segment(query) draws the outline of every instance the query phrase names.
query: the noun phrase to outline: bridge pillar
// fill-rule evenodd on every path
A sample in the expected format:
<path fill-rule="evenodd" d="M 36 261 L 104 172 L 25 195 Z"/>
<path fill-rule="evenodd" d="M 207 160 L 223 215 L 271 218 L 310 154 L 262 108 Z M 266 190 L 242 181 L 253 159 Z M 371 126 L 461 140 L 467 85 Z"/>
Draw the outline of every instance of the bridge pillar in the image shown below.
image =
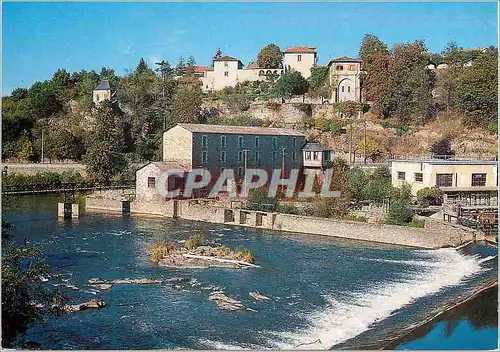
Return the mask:
<path fill-rule="evenodd" d="M 61 202 L 59 203 L 58 204 L 58 217 L 67 218 L 78 218 L 79 216 L 79 204 L 77 203 L 65 202 Z"/>

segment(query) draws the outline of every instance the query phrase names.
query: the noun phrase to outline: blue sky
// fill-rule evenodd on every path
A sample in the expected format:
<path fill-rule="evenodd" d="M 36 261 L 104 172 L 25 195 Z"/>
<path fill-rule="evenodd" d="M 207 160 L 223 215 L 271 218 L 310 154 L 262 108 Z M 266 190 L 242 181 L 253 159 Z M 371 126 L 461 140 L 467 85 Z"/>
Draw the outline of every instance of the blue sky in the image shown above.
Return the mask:
<path fill-rule="evenodd" d="M 373 33 L 390 45 L 422 39 L 431 51 L 440 52 L 449 41 L 456 41 L 461 47 L 497 46 L 497 3 L 316 3 L 8 3 L 4 2 L 2 10 L 2 37 L 3 41 L 2 70 L 2 95 L 6 95 L 18 87 L 28 87 L 37 80 L 50 79 L 57 68 L 64 68 L 71 72 L 83 69 L 99 71 L 102 66 L 113 67 L 119 75 L 135 68 L 140 57 L 144 57 L 149 64 L 163 58 L 176 65 L 179 57 L 193 55 L 199 65 L 208 65 L 217 48 L 221 48 L 223 54 L 238 57 L 245 64 L 254 59 L 262 46 L 273 42 L 283 48 L 294 45 L 317 46 L 320 64 L 326 64 L 329 59 L 340 56 L 356 56 L 364 33 Z"/>

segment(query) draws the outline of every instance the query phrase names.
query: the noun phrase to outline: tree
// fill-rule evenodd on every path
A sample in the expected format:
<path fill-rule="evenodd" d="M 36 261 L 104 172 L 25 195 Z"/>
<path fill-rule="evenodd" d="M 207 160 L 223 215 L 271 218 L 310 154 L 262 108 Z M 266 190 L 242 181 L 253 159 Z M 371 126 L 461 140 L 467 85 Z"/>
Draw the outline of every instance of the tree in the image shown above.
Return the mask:
<path fill-rule="evenodd" d="M 126 162 L 124 156 L 121 152 L 122 142 L 122 135 L 119 128 L 120 124 L 119 118 L 122 114 L 118 107 L 110 102 L 106 101 L 100 105 L 95 115 L 95 125 L 89 136 L 89 146 L 83 160 L 86 166 L 89 177 L 90 178 L 100 183 L 106 183 L 110 181 L 112 177 L 124 171 L 126 167 Z"/>
<path fill-rule="evenodd" d="M 366 200 L 377 202 L 382 202 L 390 196 L 392 186 L 391 183 L 391 174 L 390 170 L 386 167 L 378 167 L 372 174 L 368 176 L 368 181 L 366 186 L 364 190 L 364 196 Z"/>
<path fill-rule="evenodd" d="M 451 156 L 455 154 L 451 147 L 451 143 L 450 139 L 446 138 L 435 141 L 432 145 L 431 144 L 430 151 L 434 156 L 439 157 Z"/>
<path fill-rule="evenodd" d="M 187 63 L 187 67 L 194 68 L 196 66 L 196 62 L 194 57 L 192 56 L 193 55 L 189 56 Z"/>
<path fill-rule="evenodd" d="M 59 160 L 69 159 L 72 160 L 80 160 L 85 153 L 85 147 L 82 138 L 76 136 L 67 130 L 61 129 L 55 129 L 57 130 L 52 130 L 48 133 L 45 145 L 47 156 L 47 154 Z"/>
<path fill-rule="evenodd" d="M 368 181 L 368 179 L 364 171 L 360 167 L 356 167 L 349 170 L 349 186 L 350 196 L 354 201 L 358 202 L 364 200 L 365 194 L 364 190 Z"/>
<path fill-rule="evenodd" d="M 310 90 L 314 90 L 316 91 L 324 87 L 328 83 L 328 79 L 329 71 L 328 67 L 314 67 L 311 71 L 311 75 L 308 79 L 309 84 L 309 88 Z"/>
<path fill-rule="evenodd" d="M 140 60 L 137 67 L 135 71 L 140 74 L 144 72 L 145 71 L 149 70 L 149 69 L 144 59 L 145 58 L 140 58 Z"/>
<path fill-rule="evenodd" d="M 293 72 L 288 72 L 284 74 L 280 77 L 276 83 L 274 90 L 277 95 L 282 97 L 289 98 L 295 95 L 300 95 L 305 94 L 308 90 L 309 85 L 299 71 L 295 71 Z"/>
<path fill-rule="evenodd" d="M 10 245 L 2 249 L 2 347 L 15 347 L 14 343 L 18 334 L 25 332 L 30 324 L 42 320 L 44 311 L 41 305 L 50 304 L 52 296 L 42 286 L 42 278 L 48 275 L 49 269 L 43 258 L 43 253 L 40 247 L 31 245 L 27 246 L 18 246 Z"/>
<path fill-rule="evenodd" d="M 365 34 L 361 44 L 359 52 L 359 56 L 362 60 L 364 65 L 369 65 L 372 61 L 375 54 L 389 55 L 390 53 L 386 44 L 382 41 L 376 36 L 371 34 Z"/>
<path fill-rule="evenodd" d="M 387 118 L 390 114 L 392 89 L 393 71 L 393 64 L 394 60 L 392 56 L 385 52 L 376 52 L 370 55 L 370 59 L 363 63 L 363 66 L 366 73 L 361 77 L 366 99 L 367 101 L 371 101 L 375 112 L 379 118 Z"/>
<path fill-rule="evenodd" d="M 404 184 L 400 187 L 396 188 L 392 188 L 391 192 L 391 196 L 389 209 L 386 220 L 387 223 L 397 225 L 405 225 L 411 222 L 413 218 L 413 212 L 411 208 L 411 186 L 408 184 Z"/>
<path fill-rule="evenodd" d="M 277 69 L 282 68 L 282 54 L 280 48 L 275 44 L 269 44 L 261 49 L 257 57 L 257 62 L 260 68 L 273 69 Z"/>
<path fill-rule="evenodd" d="M 19 156 L 20 159 L 26 161 L 31 161 L 33 160 L 35 155 L 34 148 L 32 141 L 27 137 L 25 137 L 23 142 L 21 148 Z"/>
<path fill-rule="evenodd" d="M 403 122 L 412 121 L 425 122 L 432 114 L 432 96 L 431 91 L 434 81 L 433 73 L 426 68 L 428 62 L 426 52 L 427 51 L 423 41 L 415 41 L 414 43 L 408 44 L 396 44 L 393 49 L 394 57 L 391 105 L 391 110 L 394 116 Z"/>
<path fill-rule="evenodd" d="M 486 127 L 491 123 L 496 124 L 498 117 L 498 103 L 497 98 L 498 90 L 498 55 L 483 54 L 474 61 L 471 67 L 465 67 L 457 77 L 456 96 L 456 107 L 461 110 L 466 114 L 466 123 L 470 126 L 477 126 Z"/>
<path fill-rule="evenodd" d="M 175 74 L 178 76 L 180 76 L 184 75 L 184 70 L 186 66 L 185 61 L 183 57 L 180 57 L 177 65 L 175 70 Z"/>
<path fill-rule="evenodd" d="M 179 83 L 180 84 L 174 97 L 171 116 L 170 115 L 169 127 L 173 127 L 175 124 L 182 123 L 199 123 L 201 122 L 200 118 L 202 101 L 202 93 L 200 83 L 197 78 L 184 77 Z"/>

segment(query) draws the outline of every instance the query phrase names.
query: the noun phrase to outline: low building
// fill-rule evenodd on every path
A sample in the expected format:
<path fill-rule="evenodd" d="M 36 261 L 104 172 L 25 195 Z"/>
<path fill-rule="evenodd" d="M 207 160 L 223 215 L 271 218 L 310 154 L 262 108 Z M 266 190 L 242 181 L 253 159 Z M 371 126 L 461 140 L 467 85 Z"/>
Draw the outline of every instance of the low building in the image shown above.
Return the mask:
<path fill-rule="evenodd" d="M 331 150 L 325 147 L 317 142 L 307 142 L 302 149 L 303 157 L 303 167 L 306 169 L 315 169 L 324 170 L 330 166 L 331 158 Z"/>
<path fill-rule="evenodd" d="M 428 187 L 439 187 L 449 199 L 456 199 L 480 197 L 497 197 L 498 179 L 498 161 L 439 160 L 441 159 L 429 159 L 427 160 L 396 160 L 392 161 L 392 186 L 400 186 L 404 183 L 408 183 L 412 188 L 412 194 L 416 195 L 419 190 Z"/>
<path fill-rule="evenodd" d="M 163 173 L 170 170 L 177 170 L 181 169 L 187 171 L 182 165 L 174 162 L 151 162 L 136 171 L 136 200 L 143 202 L 158 201 L 163 199 L 157 190 L 158 181 Z M 174 190 L 178 188 L 179 184 L 178 178 L 168 178 L 166 186 L 166 190 Z"/>
<path fill-rule="evenodd" d="M 100 82 L 98 86 L 93 90 L 93 101 L 95 105 L 97 105 L 106 100 L 113 102 L 115 101 L 116 96 L 116 92 L 112 87 L 109 81 L 104 80 Z"/>

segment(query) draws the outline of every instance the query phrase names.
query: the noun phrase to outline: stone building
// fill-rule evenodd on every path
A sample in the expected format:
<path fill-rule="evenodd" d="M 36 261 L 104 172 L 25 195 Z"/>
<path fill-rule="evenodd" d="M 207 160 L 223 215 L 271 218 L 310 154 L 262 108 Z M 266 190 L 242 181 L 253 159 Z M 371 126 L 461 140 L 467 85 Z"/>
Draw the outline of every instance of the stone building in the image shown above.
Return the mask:
<path fill-rule="evenodd" d="M 110 82 L 105 80 L 100 82 L 98 86 L 93 90 L 93 101 L 95 105 L 99 105 L 102 101 L 107 100 L 113 102 L 115 101 L 116 96 L 116 92 L 111 86 Z"/>
<path fill-rule="evenodd" d="M 187 169 L 198 168 L 207 169 L 216 179 L 225 168 L 234 169 L 236 179 L 241 179 L 244 175 L 245 168 L 258 168 L 266 170 L 270 178 L 273 169 L 284 168 L 284 174 L 288 176 L 291 168 L 302 168 L 302 154 L 301 150 L 305 143 L 305 135 L 295 130 L 279 128 L 274 128 L 231 126 L 196 124 L 179 124 L 163 134 L 163 161 L 177 163 Z"/>
<path fill-rule="evenodd" d="M 332 87 L 332 102 L 335 103 L 345 101 L 351 101 L 360 102 L 362 101 L 361 96 L 361 65 L 362 61 L 359 59 L 351 58 L 344 56 L 332 60 L 328 63 L 329 71 L 330 86 Z"/>

